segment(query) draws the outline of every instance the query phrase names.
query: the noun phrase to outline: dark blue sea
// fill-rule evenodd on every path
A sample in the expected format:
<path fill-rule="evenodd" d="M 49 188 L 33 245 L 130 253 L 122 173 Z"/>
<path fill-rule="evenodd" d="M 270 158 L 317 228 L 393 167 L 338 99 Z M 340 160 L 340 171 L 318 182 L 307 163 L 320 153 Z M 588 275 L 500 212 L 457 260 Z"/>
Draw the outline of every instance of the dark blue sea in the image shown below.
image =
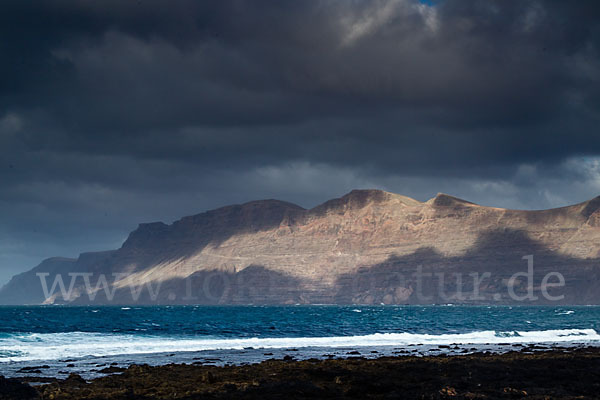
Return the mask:
<path fill-rule="evenodd" d="M 600 306 L 564 306 L 560 307 L 530 306 L 449 306 L 235 306 L 71 307 L 66 306 L 0 307 L 0 375 L 18 376 L 25 365 L 39 367 L 39 376 L 56 376 L 76 372 L 88 377 L 100 375 L 103 368 L 109 365 L 127 366 L 133 363 L 161 364 L 175 362 L 225 364 L 238 364 L 258 362 L 268 358 L 280 358 L 287 355 L 295 358 L 398 355 L 420 355 L 440 353 L 459 354 L 476 351 L 506 351 L 532 344 L 563 347 L 600 345 Z"/>

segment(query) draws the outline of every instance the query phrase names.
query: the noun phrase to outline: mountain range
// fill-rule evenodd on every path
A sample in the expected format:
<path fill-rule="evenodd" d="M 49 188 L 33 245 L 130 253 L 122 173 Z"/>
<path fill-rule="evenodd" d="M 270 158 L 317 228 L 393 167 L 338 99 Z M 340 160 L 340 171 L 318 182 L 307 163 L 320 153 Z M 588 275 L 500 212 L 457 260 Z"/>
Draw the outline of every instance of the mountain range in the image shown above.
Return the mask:
<path fill-rule="evenodd" d="M 311 209 L 278 200 L 264 200 L 229 206 L 182 218 L 170 225 L 159 222 L 140 224 L 118 250 L 81 254 L 77 259 L 51 258 L 29 271 L 15 276 L 0 291 L 0 304 L 378 304 L 424 304 L 457 303 L 488 304 L 600 304 L 600 197 L 568 207 L 536 211 L 514 210 L 482 206 L 444 194 L 422 202 L 401 195 L 378 190 L 355 190 Z"/>

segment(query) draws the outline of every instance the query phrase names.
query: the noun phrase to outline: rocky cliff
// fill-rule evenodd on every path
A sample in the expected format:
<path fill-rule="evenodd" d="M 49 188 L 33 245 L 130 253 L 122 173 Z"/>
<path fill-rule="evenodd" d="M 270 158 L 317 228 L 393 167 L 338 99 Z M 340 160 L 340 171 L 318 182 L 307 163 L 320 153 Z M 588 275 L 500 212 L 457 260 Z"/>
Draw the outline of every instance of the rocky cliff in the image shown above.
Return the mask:
<path fill-rule="evenodd" d="M 577 205 L 551 210 L 525 211 L 486 207 L 443 194 L 425 202 L 378 190 L 356 190 L 308 210 L 293 204 L 274 200 L 266 200 L 225 207 L 181 219 L 170 225 L 159 223 L 141 224 L 117 251 L 83 254 L 77 259 L 49 259 L 30 271 L 14 277 L 0 292 L 0 304 L 67 303 L 256 304 L 337 303 L 345 304 L 516 303 L 600 303 L 600 197 Z"/>

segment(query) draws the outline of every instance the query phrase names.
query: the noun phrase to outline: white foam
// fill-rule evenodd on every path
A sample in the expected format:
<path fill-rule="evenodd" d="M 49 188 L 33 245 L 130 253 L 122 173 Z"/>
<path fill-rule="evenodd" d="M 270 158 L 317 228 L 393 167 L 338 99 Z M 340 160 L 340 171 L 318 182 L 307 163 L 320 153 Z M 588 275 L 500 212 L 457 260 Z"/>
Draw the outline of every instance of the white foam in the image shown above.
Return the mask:
<path fill-rule="evenodd" d="M 505 332 L 485 331 L 457 334 L 445 334 L 439 335 L 404 333 L 379 333 L 361 336 L 321 337 L 277 338 L 253 338 L 225 339 L 202 337 L 167 337 L 115 334 L 87 333 L 81 332 L 42 334 L 12 335 L 6 338 L 0 338 L 0 362 L 17 361 L 50 360 L 91 356 L 105 356 L 125 354 L 140 354 L 210 350 L 233 350 L 251 347 L 256 348 L 347 347 L 359 347 L 456 344 L 463 345 L 514 343 L 552 343 L 575 342 L 594 344 L 600 344 L 600 336 L 594 329 L 566 329 L 560 330 Z"/>

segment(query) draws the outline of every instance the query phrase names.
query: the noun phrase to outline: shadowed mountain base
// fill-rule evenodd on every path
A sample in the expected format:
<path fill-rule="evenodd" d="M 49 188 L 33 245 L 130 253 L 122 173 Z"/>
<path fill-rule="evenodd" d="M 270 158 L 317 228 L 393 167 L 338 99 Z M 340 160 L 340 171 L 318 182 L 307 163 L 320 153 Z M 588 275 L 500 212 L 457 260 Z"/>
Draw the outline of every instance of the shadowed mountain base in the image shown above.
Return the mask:
<path fill-rule="evenodd" d="M 81 304 L 322 304 L 595 304 L 600 298 L 600 265 L 597 259 L 579 259 L 568 257 L 549 250 L 539 243 L 530 239 L 523 232 L 504 230 L 486 233 L 461 257 L 444 257 L 432 248 L 422 248 L 409 255 L 391 257 L 384 262 L 370 267 L 361 267 L 356 273 L 340 275 L 332 285 L 293 277 L 255 265 L 236 272 L 210 270 L 197 272 L 186 278 L 147 283 L 143 285 L 114 288 L 110 296 L 105 290 L 95 291 L 92 297 L 86 295 L 82 277 L 75 276 L 74 292 L 79 295 L 72 301 L 64 301 L 58 284 L 54 291 L 56 303 Z M 43 299 L 40 281 L 36 276 L 38 288 L 29 281 L 30 291 L 38 291 L 36 298 Z M 48 287 L 55 281 L 56 273 L 46 277 Z M 90 287 L 95 288 L 100 283 L 91 276 Z M 70 261 L 66 261 L 67 267 L 74 264 Z M 521 255 L 534 256 L 530 260 Z M 63 286 L 71 285 L 68 279 Z"/>

